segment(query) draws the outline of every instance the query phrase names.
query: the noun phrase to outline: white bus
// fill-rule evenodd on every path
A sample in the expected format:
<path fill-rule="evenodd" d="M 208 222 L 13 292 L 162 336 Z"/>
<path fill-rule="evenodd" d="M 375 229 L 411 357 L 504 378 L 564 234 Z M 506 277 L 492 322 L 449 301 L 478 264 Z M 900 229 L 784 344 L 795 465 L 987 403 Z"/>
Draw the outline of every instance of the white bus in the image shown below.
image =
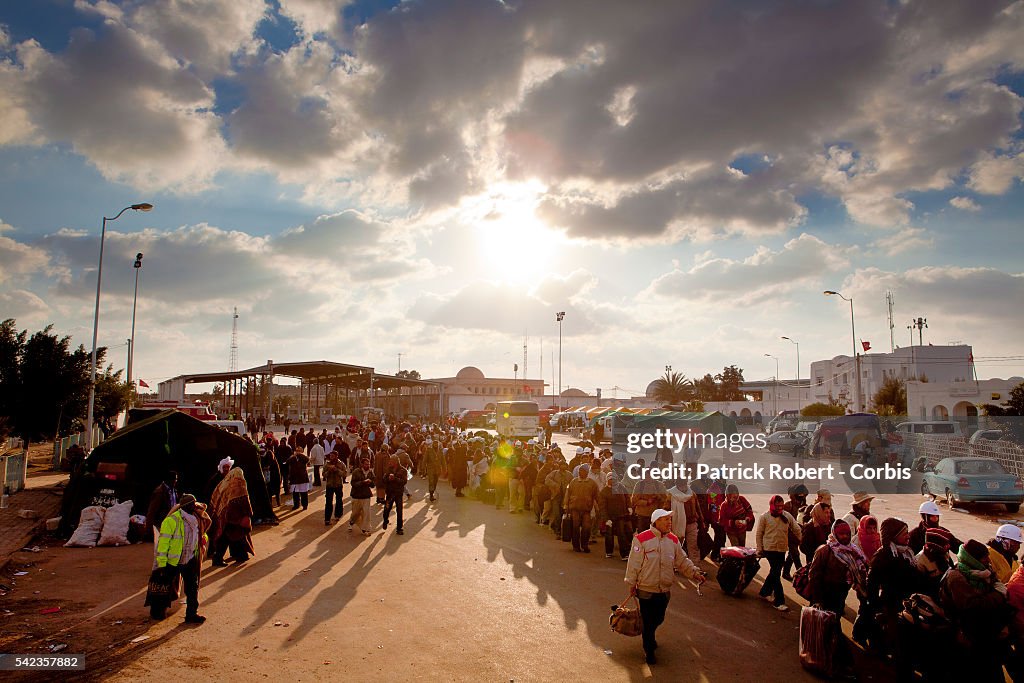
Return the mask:
<path fill-rule="evenodd" d="M 497 403 L 495 411 L 496 419 L 496 424 L 495 428 L 499 435 L 508 439 L 529 439 L 537 436 L 539 425 L 539 412 L 538 403 L 531 401 L 504 401 Z"/>

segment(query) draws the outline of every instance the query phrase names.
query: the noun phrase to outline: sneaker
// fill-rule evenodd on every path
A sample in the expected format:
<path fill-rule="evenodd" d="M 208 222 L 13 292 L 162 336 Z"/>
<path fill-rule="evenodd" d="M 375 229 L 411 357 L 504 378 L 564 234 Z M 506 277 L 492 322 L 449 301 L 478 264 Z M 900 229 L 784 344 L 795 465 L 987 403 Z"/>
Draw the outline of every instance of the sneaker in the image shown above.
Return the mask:
<path fill-rule="evenodd" d="M 788 606 L 784 604 L 779 604 L 781 605 L 777 605 L 773 608 L 781 612 L 786 612 L 790 611 Z"/>
<path fill-rule="evenodd" d="M 398 535 L 404 535 L 404 530 L 399 528 L 398 530 L 397 528 L 395 533 Z"/>
<path fill-rule="evenodd" d="M 353 525 L 351 522 L 348 526 L 348 531 L 350 534 L 353 530 Z"/>
<path fill-rule="evenodd" d="M 613 557 L 613 554 L 609 553 L 606 553 L 605 555 L 606 559 L 609 559 Z"/>
<path fill-rule="evenodd" d="M 624 556 L 620 558 L 622 562 L 623 561 L 628 561 L 628 556 Z"/>
<path fill-rule="evenodd" d="M 185 623 L 196 624 L 201 624 L 206 621 L 206 617 L 201 615 L 195 614 L 188 615 L 184 618 Z"/>
<path fill-rule="evenodd" d="M 372 532 L 368 531 L 362 531 L 362 535 L 368 537 L 372 535 Z"/>
<path fill-rule="evenodd" d="M 773 602 L 774 598 L 770 595 L 759 595 L 760 599 L 767 602 Z"/>
<path fill-rule="evenodd" d="M 330 520 L 325 520 L 325 526 L 330 526 L 331 523 Z"/>

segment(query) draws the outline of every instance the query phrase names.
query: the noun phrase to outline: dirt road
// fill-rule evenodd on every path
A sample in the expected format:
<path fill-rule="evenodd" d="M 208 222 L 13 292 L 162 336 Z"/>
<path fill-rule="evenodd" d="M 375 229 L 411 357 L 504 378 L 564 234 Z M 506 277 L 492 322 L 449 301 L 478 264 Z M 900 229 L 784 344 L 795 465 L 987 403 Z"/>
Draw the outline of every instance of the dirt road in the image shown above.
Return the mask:
<path fill-rule="evenodd" d="M 659 663 L 652 668 L 644 664 L 639 640 L 616 635 L 608 629 L 609 606 L 624 598 L 623 562 L 605 558 L 601 543 L 588 555 L 575 554 L 529 515 L 512 515 L 468 498 L 456 499 L 442 480 L 440 502 L 425 502 L 425 481 L 416 478 L 406 510 L 406 536 L 380 531 L 380 507 L 373 508 L 378 525 L 372 537 L 347 532 L 347 521 L 325 527 L 320 489 L 314 489 L 309 511 L 284 509 L 279 527 L 261 527 L 254 539 L 258 554 L 244 565 L 204 569 L 201 594 L 206 625 L 185 626 L 182 605 L 165 622 L 151 622 L 142 603 L 151 561 L 151 545 L 76 550 L 45 546 L 40 553 L 18 553 L 0 581 L 17 583 L 3 605 L 0 651 L 46 653 L 51 646 L 66 645 L 62 653 L 86 652 L 88 669 L 76 679 L 163 680 L 208 676 L 219 680 L 292 679 L 533 681 L 562 680 L 708 680 L 812 681 L 797 661 L 798 598 L 788 614 L 780 614 L 755 597 L 766 568 L 741 598 L 724 597 L 712 577 L 700 597 L 686 581 L 678 581 L 660 637 Z M 953 513 L 943 520 L 962 538 L 989 538 L 998 512 L 991 518 Z M 920 495 L 878 498 L 874 511 L 881 516 L 896 514 L 913 523 Z M 892 674 L 870 658 L 863 658 L 862 680 L 892 680 Z M 755 511 L 766 509 L 768 494 L 751 494 Z M 47 675 L 18 675 L 17 680 L 51 680 Z M 837 496 L 839 512 L 848 502 Z M 41 614 L 58 605 L 60 612 Z"/>

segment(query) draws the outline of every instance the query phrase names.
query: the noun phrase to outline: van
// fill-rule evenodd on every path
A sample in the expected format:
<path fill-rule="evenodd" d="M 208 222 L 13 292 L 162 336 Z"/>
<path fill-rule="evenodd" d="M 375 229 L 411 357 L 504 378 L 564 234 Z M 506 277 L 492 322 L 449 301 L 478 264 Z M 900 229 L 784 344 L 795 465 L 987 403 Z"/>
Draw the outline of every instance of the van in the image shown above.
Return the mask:
<path fill-rule="evenodd" d="M 926 434 L 952 436 L 961 436 L 962 432 L 959 423 L 951 421 L 908 421 L 897 424 L 897 431 L 903 433 Z"/>
<path fill-rule="evenodd" d="M 247 434 L 245 423 L 239 420 L 212 420 L 208 422 L 225 430 L 236 434 L 240 436 L 244 436 Z"/>

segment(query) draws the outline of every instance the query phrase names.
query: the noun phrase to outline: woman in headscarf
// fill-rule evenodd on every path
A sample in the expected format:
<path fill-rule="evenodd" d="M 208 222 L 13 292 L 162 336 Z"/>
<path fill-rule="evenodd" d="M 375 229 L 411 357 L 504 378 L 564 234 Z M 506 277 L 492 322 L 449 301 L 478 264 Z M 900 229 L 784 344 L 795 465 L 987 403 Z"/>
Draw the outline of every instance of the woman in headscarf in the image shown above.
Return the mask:
<path fill-rule="evenodd" d="M 239 563 L 247 561 L 249 554 L 255 554 L 251 538 L 252 522 L 252 509 L 243 472 L 240 468 L 232 468 L 211 495 L 210 510 L 213 523 L 210 536 L 214 566 L 225 566 L 224 555 L 229 550 L 233 560 Z"/>
<path fill-rule="evenodd" d="M 801 549 L 805 556 L 809 565 L 817 549 L 826 543 L 830 533 L 832 521 L 829 508 L 823 503 L 816 503 L 809 512 L 810 520 L 802 526 Z"/>
<path fill-rule="evenodd" d="M 808 590 L 811 602 L 837 615 L 836 622 L 837 627 L 845 611 L 847 594 L 852 586 L 864 606 L 867 601 L 867 564 L 861 550 L 851 543 L 851 531 L 848 523 L 839 519 L 833 524 L 826 542 L 816 550 L 809 564 L 808 575 Z M 836 662 L 838 666 L 849 666 L 852 662 L 846 641 L 840 628 L 836 628 Z"/>
<path fill-rule="evenodd" d="M 867 561 L 870 561 L 881 546 L 881 540 L 877 520 L 874 516 L 868 515 L 860 519 L 857 532 L 853 544 L 860 549 Z"/>
<path fill-rule="evenodd" d="M 910 536 L 908 526 L 903 520 L 894 517 L 883 520 L 880 531 L 881 544 L 870 562 L 869 584 L 868 589 L 870 602 L 878 614 L 877 621 L 884 634 L 889 649 L 898 659 L 902 660 L 899 646 L 899 614 L 903 608 L 903 601 L 914 593 L 926 591 L 927 585 L 921 573 L 917 570 L 915 556 L 909 544 Z"/>

